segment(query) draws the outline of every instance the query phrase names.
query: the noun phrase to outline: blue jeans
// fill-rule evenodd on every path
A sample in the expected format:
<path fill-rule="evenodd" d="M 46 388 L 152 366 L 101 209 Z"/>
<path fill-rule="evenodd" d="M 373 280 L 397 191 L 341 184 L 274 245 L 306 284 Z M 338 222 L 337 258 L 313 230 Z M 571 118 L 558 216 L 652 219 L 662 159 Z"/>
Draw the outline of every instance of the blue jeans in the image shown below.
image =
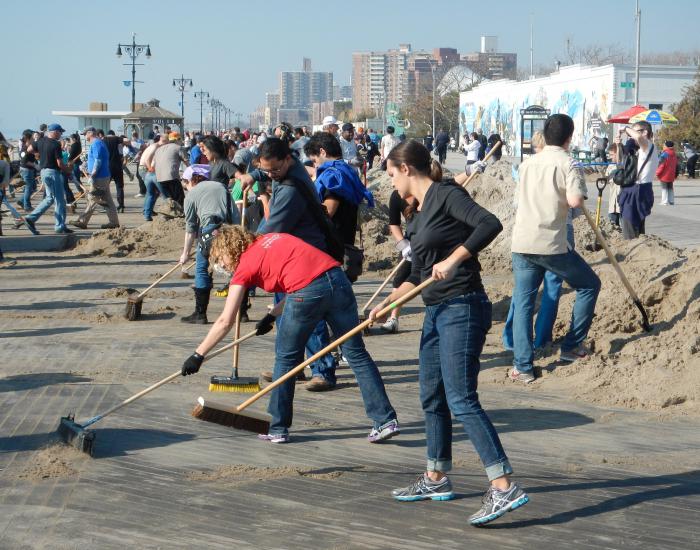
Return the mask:
<path fill-rule="evenodd" d="M 146 186 L 146 196 L 144 202 L 143 214 L 146 219 L 152 218 L 154 206 L 158 197 L 162 192 L 160 189 L 154 172 L 146 172 L 144 181 Z"/>
<path fill-rule="evenodd" d="M 198 242 L 195 257 L 196 262 L 195 266 L 194 289 L 211 289 L 213 285 L 213 280 L 211 275 L 209 272 L 209 262 L 208 257 L 203 254 Z M 200 228 L 199 235 L 210 232 L 220 226 L 217 224 L 210 224 Z"/>
<path fill-rule="evenodd" d="M 66 214 L 66 206 L 63 176 L 59 170 L 51 169 L 41 169 L 41 175 L 46 194 L 42 202 L 25 218 L 35 223 L 38 218 L 46 212 L 51 205 L 55 203 L 55 209 L 54 213 L 55 219 L 55 230 L 61 230 L 65 228 Z"/>
<path fill-rule="evenodd" d="M 357 304 L 349 281 L 341 268 L 334 268 L 318 277 L 307 286 L 293 293 L 288 294 L 282 315 L 278 320 L 275 346 L 276 358 L 272 378 L 277 379 L 304 361 L 304 346 L 315 327 L 323 320 L 329 324 L 334 334 L 343 335 L 358 325 Z M 365 348 L 362 336 L 358 333 L 341 345 L 342 352 L 346 356 L 358 382 L 367 415 L 376 428 L 396 418 L 396 413 L 388 399 L 382 379 L 374 362 Z M 268 409 L 272 417 L 270 434 L 286 434 L 292 423 L 295 381 L 294 376 L 272 391 Z"/>
<path fill-rule="evenodd" d="M 539 310 L 535 322 L 535 329 L 534 348 L 540 348 L 552 341 L 553 326 L 556 320 L 563 281 L 560 277 L 548 270 L 544 276 L 542 297 Z M 513 350 L 513 320 L 515 308 L 512 298 L 502 336 L 503 345 L 506 349 Z M 567 241 L 573 251 L 575 248 L 575 238 L 573 225 L 567 223 Z"/>
<path fill-rule="evenodd" d="M 36 170 L 29 168 L 20 167 L 20 174 L 25 184 L 21 203 L 24 209 L 28 211 L 32 209 L 31 202 L 31 197 L 36 189 Z"/>
<path fill-rule="evenodd" d="M 532 330 L 532 321 L 537 293 L 546 271 L 550 271 L 565 281 L 577 292 L 570 327 L 561 345 L 562 351 L 569 351 L 582 344 L 586 337 L 592 321 L 595 305 L 600 288 L 600 280 L 587 263 L 574 251 L 569 251 L 563 254 L 544 255 L 512 253 L 512 260 L 514 280 L 513 300 L 515 307 L 513 324 L 514 366 L 519 372 L 530 372 L 533 367 L 534 354 Z"/>
<path fill-rule="evenodd" d="M 307 357 L 311 357 L 330 343 L 330 338 L 326 322 L 323 319 L 318 322 L 306 343 L 305 349 Z M 327 354 L 311 364 L 312 376 L 316 376 L 321 377 L 334 386 L 336 383 L 336 370 L 337 366 L 335 358 L 332 354 Z M 285 297 L 285 293 L 275 293 L 275 303 L 282 301 Z M 279 330 L 282 319 L 281 317 L 276 320 L 277 329 Z"/>
<path fill-rule="evenodd" d="M 452 415 L 463 424 L 465 432 L 477 451 L 490 481 L 513 472 L 502 446 L 498 434 L 479 402 L 477 388 L 480 365 L 479 359 L 491 321 L 492 306 L 486 294 L 482 290 L 455 297 L 435 305 L 426 306 L 419 355 L 420 368 L 419 373 L 420 398 L 425 417 L 427 452 L 427 470 L 447 472 L 452 468 Z"/>

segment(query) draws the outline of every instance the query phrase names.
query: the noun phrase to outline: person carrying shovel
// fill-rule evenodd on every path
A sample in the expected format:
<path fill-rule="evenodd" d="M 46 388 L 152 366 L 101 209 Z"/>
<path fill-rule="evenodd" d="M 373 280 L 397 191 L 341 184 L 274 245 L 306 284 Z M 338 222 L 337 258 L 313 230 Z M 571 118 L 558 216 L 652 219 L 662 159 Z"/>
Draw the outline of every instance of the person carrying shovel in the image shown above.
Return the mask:
<path fill-rule="evenodd" d="M 238 226 L 226 225 L 220 229 L 211 246 L 210 261 L 234 273 L 224 309 L 205 338 L 183 364 L 182 376 L 197 373 L 206 355 L 231 329 L 248 288 L 254 286 L 263 288 L 268 292 L 285 293 L 286 301 L 278 302 L 271 312 L 256 324 L 257 335 L 265 334 L 271 330 L 276 316 L 281 316 L 275 341 L 276 356 L 272 378 L 276 380 L 303 361 L 306 342 L 320 321 L 326 321 L 336 335 L 347 334 L 359 324 L 357 305 L 350 282 L 337 261 L 319 249 L 290 234 L 278 233 L 255 235 Z M 340 345 L 355 375 L 363 398 L 366 414 L 374 423 L 367 440 L 371 443 L 377 443 L 400 434 L 395 411 L 390 402 L 377 366 L 365 348 L 361 335 L 357 333 Z M 295 381 L 293 377 L 272 391 L 268 410 L 272 417 L 269 433 L 257 436 L 262 440 L 274 443 L 287 443 L 292 422 Z"/>

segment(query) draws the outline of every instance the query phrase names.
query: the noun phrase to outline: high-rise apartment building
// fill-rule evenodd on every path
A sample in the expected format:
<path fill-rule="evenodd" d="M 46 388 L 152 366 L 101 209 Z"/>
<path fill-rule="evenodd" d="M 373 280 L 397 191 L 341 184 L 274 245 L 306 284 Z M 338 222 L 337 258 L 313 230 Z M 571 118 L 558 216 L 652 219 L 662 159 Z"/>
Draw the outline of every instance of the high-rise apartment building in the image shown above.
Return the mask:
<path fill-rule="evenodd" d="M 280 104 L 280 93 L 271 93 L 269 92 L 265 94 L 265 107 L 264 124 L 270 127 L 274 126 L 278 124 L 278 111 Z"/>
<path fill-rule="evenodd" d="M 279 102 L 279 108 L 288 109 L 305 109 L 310 108 L 311 103 L 333 100 L 333 72 L 315 72 L 311 70 L 311 59 L 304 58 L 303 66 L 305 70 L 299 71 L 284 71 L 280 73 Z"/>

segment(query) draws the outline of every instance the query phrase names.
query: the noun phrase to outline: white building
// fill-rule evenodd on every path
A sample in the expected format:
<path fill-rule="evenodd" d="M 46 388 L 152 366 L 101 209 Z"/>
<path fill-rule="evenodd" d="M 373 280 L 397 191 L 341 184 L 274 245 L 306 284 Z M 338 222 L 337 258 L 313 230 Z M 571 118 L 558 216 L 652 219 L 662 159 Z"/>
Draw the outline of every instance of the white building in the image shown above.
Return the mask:
<path fill-rule="evenodd" d="M 499 133 L 504 141 L 504 154 L 520 156 L 520 110 L 532 105 L 538 105 L 550 110 L 552 114 L 565 113 L 574 119 L 576 127 L 572 145 L 586 150 L 594 134 L 613 136 L 613 126 L 606 121 L 612 115 L 625 110 L 634 105 L 634 92 L 635 68 L 631 65 L 611 65 L 599 66 L 573 65 L 564 67 L 548 76 L 525 81 L 497 80 L 483 83 L 472 90 L 460 93 L 459 127 L 461 136 L 478 128 L 482 128 L 485 134 Z M 680 66 L 641 66 L 640 72 L 639 104 L 654 108 L 667 110 L 682 98 L 685 87 L 693 83 L 698 67 Z"/>

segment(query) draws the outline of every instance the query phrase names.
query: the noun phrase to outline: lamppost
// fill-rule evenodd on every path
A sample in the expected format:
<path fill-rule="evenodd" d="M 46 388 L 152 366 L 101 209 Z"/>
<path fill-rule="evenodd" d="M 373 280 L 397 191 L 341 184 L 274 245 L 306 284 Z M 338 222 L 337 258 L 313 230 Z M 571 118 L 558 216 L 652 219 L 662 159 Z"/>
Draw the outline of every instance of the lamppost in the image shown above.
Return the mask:
<path fill-rule="evenodd" d="M 435 65 L 434 60 L 430 60 L 430 65 L 432 77 L 432 122 L 431 133 L 435 139 L 435 126 L 436 122 L 435 107 Z"/>
<path fill-rule="evenodd" d="M 238 112 L 234 113 L 234 115 L 236 118 L 236 126 L 240 128 L 241 124 L 241 120 L 242 114 L 243 113 Z"/>
<path fill-rule="evenodd" d="M 200 99 L 200 134 L 203 133 L 203 108 L 205 100 L 208 100 L 209 96 L 208 92 L 203 90 L 199 90 L 194 92 L 194 97 Z"/>
<path fill-rule="evenodd" d="M 217 119 L 218 113 L 218 108 L 221 102 L 217 99 L 213 98 L 209 100 L 209 104 L 211 108 L 211 119 L 212 133 L 215 129 L 218 125 L 218 121 Z"/>
<path fill-rule="evenodd" d="M 119 59 L 122 55 L 122 48 L 124 48 L 124 52 L 131 58 L 132 76 L 131 84 L 132 88 L 131 111 L 134 112 L 135 108 L 135 68 L 137 64 L 135 62 L 138 56 L 145 51 L 146 58 L 150 59 L 151 55 L 150 45 L 146 44 L 136 44 L 135 39 L 135 33 L 132 34 L 132 44 L 118 44 L 118 48 L 116 54 Z"/>
<path fill-rule="evenodd" d="M 181 94 L 181 107 L 182 125 L 181 132 L 185 133 L 184 132 L 184 92 L 188 87 L 192 87 L 193 85 L 192 79 L 185 78 L 183 74 L 180 78 L 174 78 L 172 84 Z"/>

